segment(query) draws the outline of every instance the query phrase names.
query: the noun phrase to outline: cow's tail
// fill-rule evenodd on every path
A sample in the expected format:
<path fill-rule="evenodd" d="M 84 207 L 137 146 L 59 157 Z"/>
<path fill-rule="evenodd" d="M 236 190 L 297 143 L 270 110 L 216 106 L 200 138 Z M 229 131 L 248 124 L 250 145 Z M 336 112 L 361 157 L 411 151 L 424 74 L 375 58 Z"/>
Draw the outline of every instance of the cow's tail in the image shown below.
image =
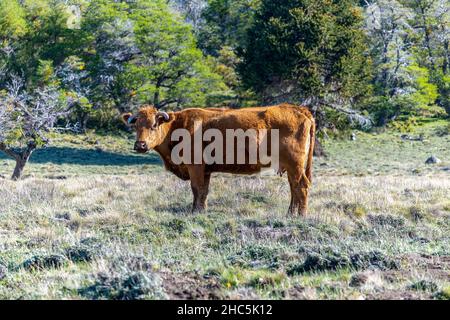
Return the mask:
<path fill-rule="evenodd" d="M 311 124 L 309 138 L 310 139 L 309 144 L 308 156 L 307 161 L 305 173 L 310 183 L 312 183 L 312 179 L 313 159 L 314 147 L 315 143 L 315 139 L 316 127 L 314 118 L 310 118 L 311 122 Z"/>

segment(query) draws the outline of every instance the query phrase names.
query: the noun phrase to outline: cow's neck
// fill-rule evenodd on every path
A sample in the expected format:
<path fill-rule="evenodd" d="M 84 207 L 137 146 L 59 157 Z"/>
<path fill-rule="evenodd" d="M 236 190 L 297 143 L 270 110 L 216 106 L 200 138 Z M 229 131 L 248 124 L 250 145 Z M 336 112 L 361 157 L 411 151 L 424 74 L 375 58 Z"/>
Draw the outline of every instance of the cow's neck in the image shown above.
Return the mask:
<path fill-rule="evenodd" d="M 154 148 L 155 151 L 162 157 L 165 162 L 172 163 L 171 158 L 171 152 L 170 148 L 171 136 L 170 136 L 173 129 L 175 123 L 175 119 L 171 119 L 171 121 L 162 124 L 160 129 L 162 130 L 161 134 L 165 137 L 159 145 Z M 169 114 L 172 118 L 175 114 L 176 113 L 170 112 Z"/>

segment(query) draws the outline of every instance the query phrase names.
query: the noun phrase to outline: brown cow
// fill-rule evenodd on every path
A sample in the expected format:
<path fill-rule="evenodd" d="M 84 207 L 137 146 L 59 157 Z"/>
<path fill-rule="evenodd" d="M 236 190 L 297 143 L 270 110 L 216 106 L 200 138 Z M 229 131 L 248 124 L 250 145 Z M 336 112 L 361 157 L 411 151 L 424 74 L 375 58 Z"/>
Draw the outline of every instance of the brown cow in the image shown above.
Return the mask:
<path fill-rule="evenodd" d="M 312 172 L 312 163 L 315 135 L 315 122 L 308 108 L 285 104 L 275 106 L 247 108 L 235 110 L 231 109 L 202 109 L 198 108 L 186 109 L 176 112 L 162 112 L 151 106 L 143 106 L 135 116 L 131 114 L 125 114 L 121 117 L 129 125 L 134 127 L 137 132 L 137 140 L 134 147 L 137 152 L 144 153 L 152 149 L 160 155 L 167 169 L 183 180 L 190 180 L 194 198 L 192 211 L 198 211 L 206 209 L 206 202 L 211 174 L 215 172 L 221 172 L 237 174 L 252 174 L 260 172 L 262 168 L 271 166 L 260 162 L 259 157 L 256 163 L 249 162 L 249 141 L 245 141 L 245 164 L 229 164 L 225 160 L 220 163 L 207 164 L 204 160 L 198 164 L 190 161 L 177 164 L 172 158 L 172 151 L 179 141 L 172 141 L 172 133 L 177 129 L 186 129 L 191 137 L 194 137 L 195 121 L 201 121 L 203 134 L 207 129 L 217 129 L 225 136 L 226 129 L 260 130 L 265 128 L 268 132 L 274 129 L 278 129 L 279 135 L 279 164 L 278 171 L 280 175 L 287 172 L 291 193 L 291 199 L 289 213 L 294 214 L 306 215 L 308 190 L 311 184 Z M 268 134 L 267 147 L 271 153 L 271 139 Z M 205 142 L 202 141 L 201 151 L 205 149 Z M 238 152 L 236 146 L 233 153 L 237 156 Z"/>

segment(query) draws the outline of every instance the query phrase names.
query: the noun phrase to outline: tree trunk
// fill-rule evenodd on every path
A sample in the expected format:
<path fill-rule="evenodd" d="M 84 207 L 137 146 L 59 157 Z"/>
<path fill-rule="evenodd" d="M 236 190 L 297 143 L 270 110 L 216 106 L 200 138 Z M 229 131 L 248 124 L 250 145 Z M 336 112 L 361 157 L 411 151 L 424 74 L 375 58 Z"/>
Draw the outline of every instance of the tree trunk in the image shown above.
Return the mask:
<path fill-rule="evenodd" d="M 314 156 L 319 157 L 326 156 L 326 154 L 322 145 L 320 141 L 316 135 L 315 140 L 315 142 L 313 154 Z"/>
<path fill-rule="evenodd" d="M 315 119 L 316 126 L 315 143 L 314 147 L 313 154 L 316 157 L 326 157 L 326 154 L 323 146 L 320 141 L 318 137 L 318 133 L 320 132 L 324 125 L 325 121 L 325 116 L 324 112 L 320 109 L 319 105 L 315 105 L 315 106 L 309 108 L 313 115 Z"/>
<path fill-rule="evenodd" d="M 21 178 L 25 166 L 27 162 L 27 160 L 23 159 L 19 159 L 17 160 L 16 161 L 16 165 L 12 176 L 11 179 L 15 181 L 20 179 L 20 176 Z"/>
<path fill-rule="evenodd" d="M 427 22 L 427 14 L 426 9 L 424 6 L 424 4 L 420 4 L 419 7 L 422 20 L 423 23 L 424 37 L 425 46 L 427 50 L 430 65 L 430 69 L 433 71 L 435 70 L 435 66 L 434 59 L 433 51 L 431 45 L 431 27 Z"/>
<path fill-rule="evenodd" d="M 78 118 L 79 126 L 80 124 L 80 129 L 81 133 L 85 133 L 87 128 L 87 123 L 89 119 L 89 114 L 86 112 L 80 112 Z"/>
<path fill-rule="evenodd" d="M 159 92 L 160 88 L 158 84 L 156 86 L 156 90 L 154 94 L 153 104 L 155 107 L 155 108 L 159 109 L 160 105 L 160 90 Z"/>
<path fill-rule="evenodd" d="M 12 177 L 10 178 L 15 181 L 20 179 L 22 175 L 24 168 L 36 147 L 35 143 L 33 142 L 29 142 L 31 143 L 28 143 L 27 147 L 24 151 L 20 153 L 16 153 L 16 158 L 15 156 L 16 164 Z"/>

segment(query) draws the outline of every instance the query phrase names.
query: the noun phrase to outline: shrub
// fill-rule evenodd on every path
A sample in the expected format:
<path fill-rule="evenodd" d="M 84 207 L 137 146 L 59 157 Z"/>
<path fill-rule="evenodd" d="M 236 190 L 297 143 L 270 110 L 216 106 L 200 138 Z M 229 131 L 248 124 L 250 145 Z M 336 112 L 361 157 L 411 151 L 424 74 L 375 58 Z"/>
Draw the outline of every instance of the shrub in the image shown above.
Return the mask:
<path fill-rule="evenodd" d="M 22 267 L 23 268 L 30 271 L 34 271 L 53 268 L 59 268 L 65 265 L 67 261 L 65 257 L 61 255 L 55 254 L 49 255 L 36 255 L 30 258 L 23 262 Z"/>
<path fill-rule="evenodd" d="M 450 286 L 447 286 L 440 291 L 436 293 L 434 297 L 437 299 L 442 300 L 450 300 Z"/>
<path fill-rule="evenodd" d="M 90 299 L 129 300 L 152 299 L 163 299 L 167 298 L 163 290 L 159 276 L 153 273 L 139 271 L 137 272 L 132 272 L 117 276 L 111 277 L 103 273 L 97 274 L 95 283 L 92 285 L 78 290 L 79 294 Z"/>
<path fill-rule="evenodd" d="M 421 281 L 416 282 L 409 286 L 410 289 L 420 291 L 427 291 L 434 292 L 438 290 L 438 287 L 436 283 L 432 281 L 425 280 L 421 280 Z"/>
<path fill-rule="evenodd" d="M 299 264 L 294 264 L 288 267 L 287 272 L 290 276 L 307 272 L 316 271 L 332 271 L 344 268 L 353 268 L 357 270 L 374 269 L 387 270 L 394 269 L 398 269 L 399 265 L 396 261 L 392 260 L 380 252 L 376 251 L 371 251 L 367 252 L 361 252 L 348 255 L 344 253 L 330 252 L 327 253 L 323 252 L 318 252 L 308 253 L 303 263 Z"/>
<path fill-rule="evenodd" d="M 279 249 L 263 246 L 251 245 L 233 255 L 227 258 L 232 264 L 241 266 L 242 267 L 255 267 L 264 268 L 275 269 L 279 267 Z"/>

